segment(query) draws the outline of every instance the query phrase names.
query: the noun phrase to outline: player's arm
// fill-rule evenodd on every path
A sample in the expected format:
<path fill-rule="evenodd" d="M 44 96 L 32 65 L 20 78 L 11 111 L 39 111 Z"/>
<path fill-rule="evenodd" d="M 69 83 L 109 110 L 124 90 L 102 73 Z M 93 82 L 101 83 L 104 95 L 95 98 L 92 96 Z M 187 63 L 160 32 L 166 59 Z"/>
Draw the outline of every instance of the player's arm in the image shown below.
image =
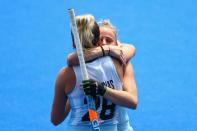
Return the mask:
<path fill-rule="evenodd" d="M 107 50 L 106 48 L 109 48 L 109 54 L 107 54 L 118 60 L 124 65 L 122 66 L 126 66 L 126 64 L 135 54 L 135 47 L 133 45 L 127 44 L 120 44 L 120 42 L 118 42 L 118 46 L 111 45 L 108 47 L 107 47 L 108 45 L 103 46 L 104 49 Z"/>
<path fill-rule="evenodd" d="M 101 47 L 97 47 L 89 50 L 84 51 L 84 57 L 85 61 L 90 61 L 100 57 L 108 55 L 113 57 L 120 61 L 121 63 L 125 63 L 134 56 L 135 52 L 135 50 L 134 46 L 127 44 L 123 45 L 116 46 L 112 45 L 105 45 Z M 67 62 L 68 66 L 78 65 L 79 63 L 78 58 L 76 52 L 69 54 L 67 58 Z"/>
<path fill-rule="evenodd" d="M 129 108 L 136 109 L 137 105 L 137 93 L 136 84 L 134 79 L 134 75 L 132 66 L 129 62 L 126 66 L 126 67 L 123 79 L 123 89 L 122 91 L 118 90 L 115 90 L 111 88 L 107 87 L 107 88 L 106 92 L 104 96 L 106 99 L 110 99 L 113 103 L 124 106 Z"/>
<path fill-rule="evenodd" d="M 122 44 L 121 42 L 120 47 L 123 52 L 123 54 L 125 58 L 126 62 L 128 62 L 131 58 L 135 56 L 135 52 L 136 50 L 134 46 L 134 45 L 123 43 Z"/>
<path fill-rule="evenodd" d="M 86 95 L 97 96 L 97 95 L 102 96 L 107 99 L 112 101 L 113 103 L 130 108 L 135 109 L 136 109 L 137 105 L 137 93 L 135 81 L 134 79 L 132 65 L 129 63 L 127 64 L 124 75 L 123 77 L 123 71 L 121 68 L 119 63 L 117 61 L 115 65 L 116 65 L 118 73 L 120 78 L 123 82 L 123 90 L 116 90 L 109 87 L 105 86 L 94 80 L 86 80 L 82 82 L 83 84 L 84 91 Z"/>
<path fill-rule="evenodd" d="M 90 61 L 103 56 L 103 53 L 101 47 L 96 47 L 88 50 L 84 50 L 83 52 L 84 54 L 84 58 L 86 62 L 89 61 Z M 70 66 L 79 65 L 79 61 L 78 59 L 77 54 L 78 53 L 74 52 L 70 54 L 69 54 L 67 58 L 67 62 L 68 66 Z"/>
<path fill-rule="evenodd" d="M 67 117 L 68 113 L 69 107 L 65 108 L 65 106 L 68 100 L 67 93 L 65 87 L 68 88 L 67 90 L 71 89 L 71 84 L 73 84 L 73 78 L 68 75 L 69 74 L 73 75 L 72 74 L 71 69 L 67 68 L 65 68 L 61 70 L 57 77 L 55 84 L 55 90 L 53 102 L 51 112 L 51 121 L 54 125 L 58 125 L 59 124 Z"/>

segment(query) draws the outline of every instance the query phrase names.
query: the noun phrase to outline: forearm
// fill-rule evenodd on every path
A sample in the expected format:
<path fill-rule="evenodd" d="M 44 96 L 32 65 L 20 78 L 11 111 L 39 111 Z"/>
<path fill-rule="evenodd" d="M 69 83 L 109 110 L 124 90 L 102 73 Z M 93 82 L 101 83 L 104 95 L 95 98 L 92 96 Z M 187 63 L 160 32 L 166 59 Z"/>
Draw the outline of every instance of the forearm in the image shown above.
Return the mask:
<path fill-rule="evenodd" d="M 137 100 L 135 96 L 133 96 L 133 94 L 128 91 L 116 90 L 109 87 L 105 86 L 98 82 L 92 79 L 88 79 L 90 80 L 83 80 L 82 83 L 83 89 L 85 93 L 85 95 L 94 97 L 97 96 L 102 96 L 107 99 L 112 101 L 113 103 L 130 108 L 135 109 L 137 105 Z"/>
<path fill-rule="evenodd" d="M 87 50 L 83 52 L 84 54 L 84 58 L 86 62 L 90 61 L 103 56 L 103 51 L 102 53 L 101 47 L 97 47 L 89 50 Z M 79 62 L 78 57 L 76 52 L 69 54 L 67 58 L 67 62 L 68 66 L 80 65 L 79 64 Z"/>
<path fill-rule="evenodd" d="M 66 82 L 63 78 L 62 76 L 66 75 L 62 73 L 64 71 L 62 70 L 61 69 L 60 73 L 59 73 L 55 83 L 55 91 L 53 101 L 51 113 L 51 121 L 54 125 L 58 125 L 66 118 L 67 114 L 65 109 L 65 105 L 66 105 L 68 99 L 67 94 L 65 94 L 64 88 L 65 90 L 65 86 L 64 82 Z"/>
<path fill-rule="evenodd" d="M 135 54 L 135 47 L 133 45 L 129 44 L 122 43 L 120 46 L 120 47 L 123 52 L 126 62 L 128 62 Z"/>
<path fill-rule="evenodd" d="M 101 47 L 96 47 L 85 51 L 84 53 L 84 57 L 86 62 L 91 61 L 103 56 L 102 50 Z"/>
<path fill-rule="evenodd" d="M 104 98 L 111 100 L 113 103 L 126 107 L 134 109 L 136 109 L 136 105 L 137 101 L 133 95 L 128 92 L 120 90 L 115 90 L 108 87 L 107 86 L 106 94 L 105 92 Z"/>
<path fill-rule="evenodd" d="M 64 121 L 64 120 L 67 116 L 69 112 L 68 112 L 65 110 L 59 111 L 55 111 L 56 110 L 58 110 L 60 109 L 56 109 L 55 108 L 57 108 L 57 107 L 55 104 L 54 107 L 55 110 L 53 110 L 52 109 L 51 115 L 51 121 L 54 125 L 58 125 L 62 122 Z"/>
<path fill-rule="evenodd" d="M 116 59 L 120 61 L 122 63 L 127 63 L 135 54 L 135 47 L 133 45 L 127 44 L 119 44 L 118 46 L 112 45 L 104 45 L 103 47 L 105 55 L 107 55 L 111 56 Z"/>

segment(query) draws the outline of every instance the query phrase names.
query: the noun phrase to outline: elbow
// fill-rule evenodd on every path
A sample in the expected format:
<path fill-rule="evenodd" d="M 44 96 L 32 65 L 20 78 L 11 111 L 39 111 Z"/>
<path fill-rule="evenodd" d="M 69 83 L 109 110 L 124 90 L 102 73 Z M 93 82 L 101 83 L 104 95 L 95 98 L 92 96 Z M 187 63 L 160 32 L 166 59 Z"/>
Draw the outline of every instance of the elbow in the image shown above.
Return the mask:
<path fill-rule="evenodd" d="M 138 103 L 136 99 L 135 101 L 131 101 L 128 106 L 128 108 L 135 110 L 137 109 L 137 108 Z"/>
<path fill-rule="evenodd" d="M 132 108 L 134 110 L 138 109 L 137 108 L 137 103 L 135 103 Z"/>
<path fill-rule="evenodd" d="M 58 121 L 54 119 L 51 119 L 51 123 L 55 126 L 58 126 L 61 122 Z"/>
<path fill-rule="evenodd" d="M 58 126 L 59 124 L 53 121 L 51 121 L 54 126 Z"/>
<path fill-rule="evenodd" d="M 55 126 L 59 125 L 60 123 L 60 122 L 53 118 L 51 118 L 51 123 Z"/>
<path fill-rule="evenodd" d="M 53 120 L 51 120 L 51 123 L 55 126 L 59 125 L 57 124 L 59 123 Z"/>
<path fill-rule="evenodd" d="M 138 102 L 137 97 L 136 97 L 133 103 L 133 108 L 132 109 L 136 110 L 137 108 Z"/>
<path fill-rule="evenodd" d="M 54 126 L 58 126 L 61 122 L 60 119 L 58 119 L 55 115 L 51 114 L 51 122 Z"/>

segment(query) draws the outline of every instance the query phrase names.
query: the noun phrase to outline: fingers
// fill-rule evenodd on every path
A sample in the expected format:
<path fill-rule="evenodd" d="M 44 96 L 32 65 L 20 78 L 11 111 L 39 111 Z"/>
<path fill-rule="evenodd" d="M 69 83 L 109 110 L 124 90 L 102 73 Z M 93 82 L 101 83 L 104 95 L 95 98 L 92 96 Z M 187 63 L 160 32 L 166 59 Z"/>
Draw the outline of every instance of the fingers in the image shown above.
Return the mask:
<path fill-rule="evenodd" d="M 84 80 L 82 81 L 82 85 L 81 86 L 83 87 L 85 95 L 89 95 L 94 96 L 96 93 L 96 81 L 92 79 L 88 79 L 90 80 Z"/>

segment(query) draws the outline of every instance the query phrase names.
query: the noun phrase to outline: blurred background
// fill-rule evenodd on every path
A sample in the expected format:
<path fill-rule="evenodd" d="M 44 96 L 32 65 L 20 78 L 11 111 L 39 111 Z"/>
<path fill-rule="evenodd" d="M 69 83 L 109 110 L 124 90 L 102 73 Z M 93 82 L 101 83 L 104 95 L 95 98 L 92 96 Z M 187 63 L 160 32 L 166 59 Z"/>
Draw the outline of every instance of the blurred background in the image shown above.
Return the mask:
<path fill-rule="evenodd" d="M 136 48 L 136 55 L 131 61 L 134 67 L 135 74 L 135 78 L 137 85 L 139 101 L 137 110 L 128 110 L 132 125 L 135 131 L 193 131 L 197 130 L 197 82 L 197 68 L 197 46 L 197 8 L 196 10 L 197 1 L 193 0 L 147 0 L 101 0 L 97 1 L 75 0 L 70 1 L 40 0 L 29 1 L 23 0 L 1 0 L 0 3 L 0 131 L 66 131 L 66 120 L 60 125 L 56 127 L 50 123 L 50 113 L 54 89 L 54 83 L 57 73 L 62 67 L 67 65 L 66 60 L 67 54 L 73 51 L 71 43 L 68 8 L 74 8 L 76 15 L 80 15 L 90 13 L 94 15 L 97 21 L 101 20 L 105 18 L 110 19 L 111 23 L 118 28 L 118 39 L 124 42 L 133 44 Z"/>

